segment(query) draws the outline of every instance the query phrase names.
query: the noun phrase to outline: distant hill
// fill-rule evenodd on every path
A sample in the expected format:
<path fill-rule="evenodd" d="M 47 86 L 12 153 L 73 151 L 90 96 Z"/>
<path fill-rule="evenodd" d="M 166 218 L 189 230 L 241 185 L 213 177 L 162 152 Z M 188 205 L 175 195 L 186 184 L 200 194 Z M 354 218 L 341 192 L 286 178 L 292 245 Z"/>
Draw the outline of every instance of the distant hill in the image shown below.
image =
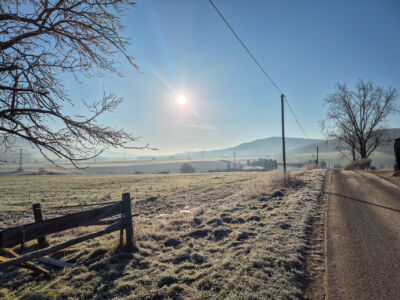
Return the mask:
<path fill-rule="evenodd" d="M 336 152 L 336 146 L 334 142 L 328 142 L 324 140 L 319 141 L 308 145 L 298 147 L 287 152 L 304 153 L 310 153 L 315 152 L 316 147 L 319 146 L 319 152 L 321 153 Z M 393 144 L 395 139 L 400 137 L 400 128 L 393 128 L 385 130 L 387 133 L 387 143 L 384 145 L 379 147 L 376 151 L 392 155 L 393 153 Z"/>
<path fill-rule="evenodd" d="M 231 157 L 234 150 L 237 157 L 256 157 L 275 156 L 282 153 L 282 137 L 269 137 L 271 138 L 260 139 L 250 142 L 241 144 L 237 146 L 230 148 L 219 150 L 220 153 L 226 153 L 227 157 Z M 309 140 L 301 138 L 293 138 L 289 137 L 285 139 L 285 143 L 287 152 L 292 152 L 301 147 L 306 147 L 318 143 L 323 143 L 323 140 L 313 139 Z M 209 154 L 214 154 L 212 153 L 216 151 L 210 151 Z"/>
<path fill-rule="evenodd" d="M 326 141 L 327 140 L 320 140 L 317 142 L 311 143 L 307 145 L 298 147 L 287 152 L 292 153 L 312 153 L 316 152 L 317 145 L 320 153 L 323 153 L 336 152 L 336 147 L 335 143 Z"/>
<path fill-rule="evenodd" d="M 222 149 L 204 151 L 197 151 L 178 153 L 168 156 L 143 156 L 136 158 L 140 160 L 148 160 L 155 159 L 159 160 L 176 159 L 228 158 L 231 159 L 235 152 L 236 158 L 269 157 L 276 157 L 280 159 L 282 154 L 282 141 L 281 137 L 268 137 L 270 138 L 258 139 L 250 142 L 246 142 L 233 147 Z M 333 153 L 337 151 L 334 142 L 327 142 L 322 139 L 312 139 L 296 138 L 286 137 L 286 150 L 288 154 L 297 155 L 315 153 L 318 145 L 320 153 Z M 19 159 L 19 149 L 22 148 L 24 155 L 23 162 L 34 162 L 45 161 L 42 156 L 25 141 L 21 139 L 16 139 L 16 146 L 13 152 L 5 151 L 4 146 L 0 144 L 0 160 L 15 161 L 16 163 Z M 400 128 L 387 129 L 388 135 L 388 143 L 378 148 L 377 151 L 389 155 L 393 155 L 393 142 L 395 138 L 400 137 Z M 117 160 L 124 159 L 124 154 L 120 152 L 114 152 L 109 150 L 104 152 L 97 160 Z M 127 159 L 137 159 L 132 157 L 127 156 Z"/>
<path fill-rule="evenodd" d="M 227 151 L 229 152 L 236 151 L 238 155 L 243 157 L 254 156 L 269 156 L 277 154 L 282 152 L 282 137 L 272 137 L 270 138 L 260 139 L 248 143 L 244 143 L 234 147 L 223 150 L 221 151 Z M 299 138 L 289 138 L 291 137 L 285 139 L 286 148 L 288 152 L 297 148 L 302 147 L 308 146 L 315 143 L 323 142 L 322 140 L 314 139 L 310 140 Z"/>
<path fill-rule="evenodd" d="M 235 152 L 236 158 L 267 157 L 276 157 L 280 158 L 282 154 L 282 141 L 281 137 L 271 137 L 263 139 L 258 139 L 253 141 L 240 144 L 236 146 L 223 149 L 204 151 L 197 151 L 181 153 L 177 153 L 170 156 L 142 156 L 137 159 L 148 160 L 154 158 L 158 160 L 167 159 L 182 159 L 221 158 L 232 158 Z M 328 142 L 322 139 L 312 139 L 296 138 L 286 137 L 286 150 L 288 154 L 302 154 L 315 153 L 317 145 L 320 153 L 331 153 L 336 152 L 336 146 L 334 142 Z M 389 136 L 387 145 L 382 146 L 377 149 L 378 152 L 393 155 L 393 142 L 396 137 L 400 137 L 400 128 L 395 128 L 387 130 Z"/>
<path fill-rule="evenodd" d="M 223 149 L 204 151 L 198 151 L 179 153 L 169 156 L 157 156 L 156 159 L 185 159 L 189 158 L 193 159 L 206 158 L 232 158 L 235 152 L 236 158 L 259 157 L 271 157 L 279 155 L 282 151 L 282 137 L 269 137 L 271 138 L 260 139 L 249 142 L 243 143 L 233 147 Z M 291 137 L 285 139 L 287 152 L 292 152 L 301 147 L 308 147 L 312 148 L 312 145 L 317 144 L 323 144 L 325 140 L 313 139 L 309 140 L 301 138 L 289 138 Z M 138 159 L 150 159 L 153 157 L 147 156 L 143 156 Z"/>

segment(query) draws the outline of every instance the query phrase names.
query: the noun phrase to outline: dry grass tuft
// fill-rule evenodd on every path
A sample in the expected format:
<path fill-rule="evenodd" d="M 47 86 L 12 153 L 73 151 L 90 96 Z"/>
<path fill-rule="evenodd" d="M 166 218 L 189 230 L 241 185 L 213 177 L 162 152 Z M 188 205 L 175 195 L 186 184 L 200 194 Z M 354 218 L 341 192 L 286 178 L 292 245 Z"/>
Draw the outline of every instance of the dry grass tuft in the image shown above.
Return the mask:
<path fill-rule="evenodd" d="M 357 161 L 352 162 L 345 167 L 344 170 L 365 170 L 370 168 L 370 165 L 372 160 L 370 159 L 365 158 Z"/>
<path fill-rule="evenodd" d="M 288 171 L 286 177 L 282 176 L 278 181 L 278 185 L 281 185 L 287 188 L 294 189 L 302 186 L 303 184 L 304 186 L 304 182 L 298 174 L 298 173 Z"/>
<path fill-rule="evenodd" d="M 318 169 L 318 166 L 315 164 L 306 164 L 308 165 L 304 165 L 303 168 L 307 170 L 313 170 Z"/>
<path fill-rule="evenodd" d="M 373 174 L 382 178 L 396 185 L 400 188 L 400 173 L 399 171 L 395 172 L 391 171 L 373 171 Z M 396 175 L 397 174 L 399 175 Z"/>
<path fill-rule="evenodd" d="M 242 196 L 252 199 L 258 198 L 261 195 L 267 195 L 268 191 L 272 191 L 278 189 L 291 188 L 295 188 L 301 186 L 303 182 L 297 173 L 292 171 L 287 171 L 286 178 L 285 177 L 282 170 L 276 170 L 269 172 L 263 173 L 263 175 L 253 180 L 248 182 L 243 188 L 240 194 Z"/>

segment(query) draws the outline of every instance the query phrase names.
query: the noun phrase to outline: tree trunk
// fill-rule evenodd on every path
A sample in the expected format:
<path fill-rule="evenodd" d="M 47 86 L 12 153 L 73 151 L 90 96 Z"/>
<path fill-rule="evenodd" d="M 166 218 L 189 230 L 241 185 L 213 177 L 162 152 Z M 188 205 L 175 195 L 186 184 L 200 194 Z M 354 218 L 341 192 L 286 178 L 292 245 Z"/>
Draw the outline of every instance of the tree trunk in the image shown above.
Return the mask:
<path fill-rule="evenodd" d="M 360 153 L 361 159 L 363 159 L 367 158 L 366 146 L 365 148 L 364 144 L 361 148 L 360 146 Z"/>

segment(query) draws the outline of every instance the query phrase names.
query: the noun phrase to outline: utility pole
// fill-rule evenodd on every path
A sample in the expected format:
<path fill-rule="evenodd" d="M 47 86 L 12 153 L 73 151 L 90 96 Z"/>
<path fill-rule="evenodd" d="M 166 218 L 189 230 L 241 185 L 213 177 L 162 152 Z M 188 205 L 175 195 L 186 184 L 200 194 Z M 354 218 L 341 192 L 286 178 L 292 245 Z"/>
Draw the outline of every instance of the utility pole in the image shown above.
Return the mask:
<path fill-rule="evenodd" d="M 286 159 L 285 142 L 285 138 L 284 121 L 284 94 L 281 94 L 281 107 L 282 125 L 282 143 L 283 159 L 283 163 L 284 175 L 286 179 Z"/>
<path fill-rule="evenodd" d="M 19 168 L 16 170 L 19 171 L 21 171 L 19 172 L 23 171 L 22 166 L 22 149 L 20 149 L 20 153 Z"/>
<path fill-rule="evenodd" d="M 319 163 L 319 149 L 317 145 L 317 151 L 316 164 L 318 167 Z"/>

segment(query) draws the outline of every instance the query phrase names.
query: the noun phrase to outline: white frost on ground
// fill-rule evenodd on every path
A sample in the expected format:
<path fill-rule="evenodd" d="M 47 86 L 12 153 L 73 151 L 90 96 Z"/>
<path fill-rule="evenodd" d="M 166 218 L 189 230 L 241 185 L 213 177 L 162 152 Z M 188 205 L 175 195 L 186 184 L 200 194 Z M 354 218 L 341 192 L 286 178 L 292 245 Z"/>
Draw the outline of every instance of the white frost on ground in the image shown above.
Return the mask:
<path fill-rule="evenodd" d="M 227 183 L 225 189 L 220 185 L 217 192 L 211 187 L 200 194 L 198 189 L 191 190 L 184 203 L 176 196 L 153 202 L 136 202 L 134 211 L 149 212 L 135 227 L 137 243 L 140 252 L 131 254 L 115 253 L 106 246 L 117 237 L 101 238 L 81 244 L 75 253 L 65 255 L 62 259 L 76 264 L 76 268 L 49 279 L 34 282 L 30 271 L 24 271 L 23 276 L 8 271 L 0 282 L 0 296 L 11 299 L 29 289 L 36 292 L 38 297 L 50 294 L 56 298 L 84 299 L 89 298 L 138 299 L 207 299 L 211 298 L 230 299 L 301 299 L 306 277 L 305 262 L 308 234 L 311 229 L 311 220 L 321 210 L 318 198 L 321 192 L 325 174 L 325 170 L 300 170 L 290 176 L 290 183 L 302 183 L 294 187 L 282 187 L 281 171 L 269 172 L 248 181 Z M 274 192 L 282 192 L 281 196 L 274 196 Z M 170 213 L 159 215 L 169 208 Z"/>
<path fill-rule="evenodd" d="M 269 214 L 266 227 L 269 228 L 257 236 L 258 241 L 264 241 L 264 246 L 253 253 L 263 261 L 270 259 L 271 263 L 271 276 L 265 286 L 265 291 L 262 296 L 268 298 L 295 299 L 301 297 L 302 291 L 307 274 L 305 268 L 305 258 L 308 234 L 311 229 L 311 223 L 314 215 L 318 213 L 319 208 L 318 198 L 321 194 L 325 174 L 325 170 L 314 170 L 310 171 L 301 171 L 295 175 L 298 179 L 304 182 L 304 186 L 292 190 L 288 190 L 286 195 L 280 200 L 276 200 L 276 204 L 280 205 L 279 210 Z M 264 269 L 261 273 L 266 273 Z"/>

